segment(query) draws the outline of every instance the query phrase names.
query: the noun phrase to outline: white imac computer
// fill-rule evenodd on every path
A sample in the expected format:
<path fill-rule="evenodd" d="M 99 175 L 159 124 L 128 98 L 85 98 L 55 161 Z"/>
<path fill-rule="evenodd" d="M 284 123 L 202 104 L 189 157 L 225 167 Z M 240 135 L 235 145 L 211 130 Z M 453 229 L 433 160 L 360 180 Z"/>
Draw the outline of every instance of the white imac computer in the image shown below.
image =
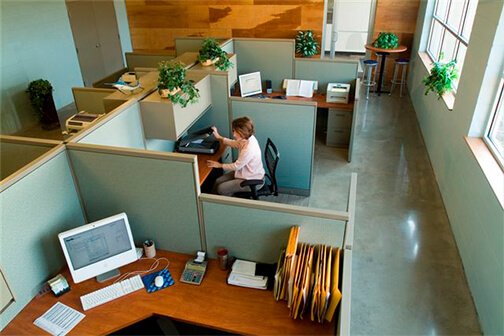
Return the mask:
<path fill-rule="evenodd" d="M 244 74 L 239 76 L 239 80 L 241 95 L 241 97 L 245 97 L 262 93 L 262 85 L 260 72 L 253 72 L 255 73 Z"/>
<path fill-rule="evenodd" d="M 97 282 L 102 282 L 118 275 L 120 270 L 116 269 L 137 260 L 136 248 L 134 244 L 128 219 L 125 213 L 121 213 L 68 231 L 63 232 L 58 235 L 70 272 L 75 283 L 78 283 L 96 276 Z"/>

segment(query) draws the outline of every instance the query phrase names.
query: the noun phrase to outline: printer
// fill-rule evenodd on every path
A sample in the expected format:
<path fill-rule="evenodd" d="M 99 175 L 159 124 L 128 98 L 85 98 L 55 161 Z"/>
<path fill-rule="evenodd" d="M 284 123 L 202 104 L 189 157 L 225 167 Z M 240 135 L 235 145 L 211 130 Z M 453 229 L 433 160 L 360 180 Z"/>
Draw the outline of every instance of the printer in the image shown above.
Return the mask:
<path fill-rule="evenodd" d="M 204 154 L 213 154 L 217 152 L 221 143 L 213 136 L 213 131 L 211 127 L 208 127 L 195 132 L 189 134 L 183 137 L 175 143 L 175 148 L 177 152 L 185 153 Z"/>
<path fill-rule="evenodd" d="M 327 88 L 326 100 L 329 104 L 330 102 L 334 103 L 348 103 L 349 97 L 350 88 L 350 84 L 336 83 L 328 83 Z"/>

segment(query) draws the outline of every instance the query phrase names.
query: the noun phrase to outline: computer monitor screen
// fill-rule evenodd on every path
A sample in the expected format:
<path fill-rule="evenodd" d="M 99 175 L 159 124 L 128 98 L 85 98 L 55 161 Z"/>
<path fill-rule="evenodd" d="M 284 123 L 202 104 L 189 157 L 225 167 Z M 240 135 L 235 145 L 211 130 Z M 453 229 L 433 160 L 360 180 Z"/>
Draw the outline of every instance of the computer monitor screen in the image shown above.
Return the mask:
<path fill-rule="evenodd" d="M 68 231 L 63 232 L 58 235 L 70 272 L 75 283 L 78 283 L 93 277 L 102 275 L 108 272 L 137 260 L 136 249 L 134 244 L 128 219 L 125 213 L 121 213 Z"/>
<path fill-rule="evenodd" d="M 260 72 L 253 72 L 255 73 L 244 74 L 239 76 L 240 89 L 241 93 L 241 97 L 245 97 L 253 95 L 262 93 L 262 85 Z"/>

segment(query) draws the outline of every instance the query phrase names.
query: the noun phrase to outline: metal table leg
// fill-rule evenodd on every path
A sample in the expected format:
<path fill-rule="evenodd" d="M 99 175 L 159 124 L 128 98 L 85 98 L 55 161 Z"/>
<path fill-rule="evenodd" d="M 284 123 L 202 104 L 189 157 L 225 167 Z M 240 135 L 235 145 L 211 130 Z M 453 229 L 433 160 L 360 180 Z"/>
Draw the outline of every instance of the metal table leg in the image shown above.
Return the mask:
<path fill-rule="evenodd" d="M 378 52 L 376 53 L 382 56 L 380 67 L 378 83 L 376 92 L 378 96 L 380 96 L 382 91 L 381 92 L 383 81 L 383 75 L 385 67 L 386 59 L 387 55 L 389 55 L 389 53 L 385 52 Z"/>

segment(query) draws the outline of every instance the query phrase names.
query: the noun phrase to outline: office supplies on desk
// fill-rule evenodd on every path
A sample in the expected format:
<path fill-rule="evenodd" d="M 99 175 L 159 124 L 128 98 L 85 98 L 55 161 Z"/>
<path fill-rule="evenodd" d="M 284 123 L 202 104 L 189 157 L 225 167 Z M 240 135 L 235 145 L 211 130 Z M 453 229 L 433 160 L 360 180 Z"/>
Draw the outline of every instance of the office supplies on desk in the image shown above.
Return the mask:
<path fill-rule="evenodd" d="M 260 275 L 256 272 L 257 263 L 253 262 L 244 260 L 236 259 L 232 266 L 232 270 L 228 277 L 228 284 L 251 288 L 260 289 L 267 289 L 268 276 Z"/>
<path fill-rule="evenodd" d="M 55 296 L 59 296 L 69 291 L 70 287 L 66 279 L 63 275 L 59 274 L 49 280 L 48 279 L 48 283 Z"/>
<path fill-rule="evenodd" d="M 89 126 L 97 121 L 106 114 L 95 114 L 87 113 L 84 111 L 80 111 L 79 113 L 75 114 L 66 120 L 65 124 L 67 133 L 76 132 Z"/>
<path fill-rule="evenodd" d="M 349 99 L 350 85 L 351 84 L 333 83 L 328 83 L 327 87 L 326 100 L 329 104 L 329 102 L 339 103 L 343 103 L 347 104 Z"/>
<path fill-rule="evenodd" d="M 180 281 L 189 284 L 200 285 L 203 279 L 204 275 L 206 271 L 207 263 L 206 261 L 200 262 L 198 263 L 193 260 L 189 260 L 186 264 L 181 277 Z"/>
<path fill-rule="evenodd" d="M 82 305 L 84 310 L 88 310 L 95 307 L 126 295 L 145 287 L 139 274 L 130 278 L 128 278 L 87 294 L 80 297 Z"/>
<path fill-rule="evenodd" d="M 175 145 L 176 151 L 184 153 L 189 153 L 212 154 L 216 153 L 219 148 L 220 143 L 213 135 L 213 130 L 211 127 L 207 127 L 198 131 L 188 134 L 180 139 Z"/>
<path fill-rule="evenodd" d="M 147 258 L 153 258 L 156 256 L 156 252 L 155 245 L 153 240 L 152 240 L 149 239 L 144 241 L 143 246 L 144 253 Z"/>
<path fill-rule="evenodd" d="M 152 293 L 157 291 L 171 286 L 175 283 L 169 271 L 170 270 L 164 269 L 163 270 L 142 276 L 142 282 L 143 282 L 148 293 Z M 157 286 L 155 282 L 157 277 L 159 277 L 160 275 L 163 279 L 163 282 L 161 286 Z"/>
<path fill-rule="evenodd" d="M 313 97 L 313 93 L 317 86 L 317 82 L 313 81 L 293 79 L 285 79 L 283 85 L 286 92 L 286 96 L 298 96 L 310 98 Z"/>
<path fill-rule="evenodd" d="M 59 302 L 57 302 L 47 311 L 33 322 L 35 325 L 44 330 L 52 335 L 65 335 L 79 323 L 85 316 L 85 315 L 74 309 L 70 307 Z"/>

